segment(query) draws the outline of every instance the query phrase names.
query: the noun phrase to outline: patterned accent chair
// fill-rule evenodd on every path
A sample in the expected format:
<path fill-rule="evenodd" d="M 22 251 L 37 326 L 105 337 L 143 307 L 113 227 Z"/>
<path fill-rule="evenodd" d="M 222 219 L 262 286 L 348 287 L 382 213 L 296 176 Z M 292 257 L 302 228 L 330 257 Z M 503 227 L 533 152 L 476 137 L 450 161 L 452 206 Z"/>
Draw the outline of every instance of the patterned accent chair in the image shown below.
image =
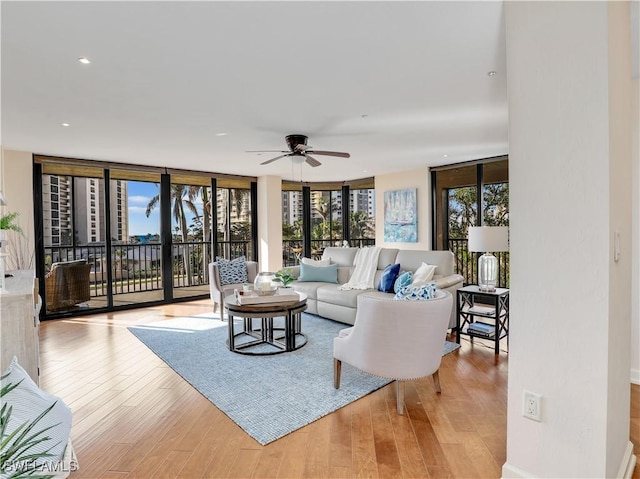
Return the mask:
<path fill-rule="evenodd" d="M 51 270 L 45 277 L 46 309 L 49 311 L 59 311 L 71 308 L 77 304 L 86 302 L 90 300 L 90 275 L 91 265 L 84 260 L 53 263 Z"/>
<path fill-rule="evenodd" d="M 224 299 L 227 294 L 232 294 L 235 288 L 242 289 L 242 282 L 228 282 L 235 280 L 231 277 L 225 278 L 221 278 L 220 269 L 218 262 L 213 262 L 209 264 L 210 292 L 210 297 L 213 302 L 213 311 L 215 314 L 218 304 L 220 307 L 220 318 L 224 320 Z M 253 284 L 258 271 L 258 263 L 254 261 L 245 261 L 246 266 L 247 282 Z"/>
<path fill-rule="evenodd" d="M 439 371 L 453 299 L 451 293 L 445 290 L 438 290 L 433 300 L 402 301 L 366 295 L 358 296 L 357 316 L 353 327 L 342 330 L 334 341 L 334 386 L 337 390 L 340 386 L 341 366 L 343 362 L 375 376 L 396 380 L 397 406 L 397 413 L 402 415 L 404 411 L 404 381 L 432 375 L 436 391 L 440 393 Z"/>

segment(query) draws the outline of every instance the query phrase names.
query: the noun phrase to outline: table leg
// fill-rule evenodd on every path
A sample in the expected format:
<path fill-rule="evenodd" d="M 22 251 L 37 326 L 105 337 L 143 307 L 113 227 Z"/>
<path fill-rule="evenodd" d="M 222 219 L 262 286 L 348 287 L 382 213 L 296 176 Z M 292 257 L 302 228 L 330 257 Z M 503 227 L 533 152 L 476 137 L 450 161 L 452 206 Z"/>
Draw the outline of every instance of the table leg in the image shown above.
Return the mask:
<path fill-rule="evenodd" d="M 229 348 L 230 352 L 235 350 L 234 335 L 234 324 L 233 315 L 229 312 L 227 315 L 228 326 L 229 338 Z"/>

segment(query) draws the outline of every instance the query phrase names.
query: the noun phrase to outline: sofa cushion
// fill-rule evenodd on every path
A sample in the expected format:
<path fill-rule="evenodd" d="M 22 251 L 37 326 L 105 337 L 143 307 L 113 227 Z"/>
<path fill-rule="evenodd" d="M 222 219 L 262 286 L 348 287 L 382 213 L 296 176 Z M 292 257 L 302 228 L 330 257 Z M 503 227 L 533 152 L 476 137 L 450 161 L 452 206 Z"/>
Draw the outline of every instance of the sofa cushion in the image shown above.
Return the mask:
<path fill-rule="evenodd" d="M 298 279 L 299 282 L 315 282 L 338 283 L 338 265 L 334 264 L 326 266 L 314 266 L 303 263 L 300 266 L 300 275 Z"/>
<path fill-rule="evenodd" d="M 300 263 L 315 266 L 327 266 L 331 264 L 331 262 L 330 258 L 318 260 L 315 260 L 310 258 L 302 257 Z"/>
<path fill-rule="evenodd" d="M 218 267 L 220 282 L 221 285 L 235 284 L 240 284 L 248 282 L 247 268 L 245 256 L 241 256 L 232 260 L 228 260 L 217 256 L 216 260 Z"/>
<path fill-rule="evenodd" d="M 392 292 L 394 288 L 394 285 L 399 273 L 400 269 L 400 264 L 389 264 L 384 270 L 381 277 L 377 287 L 378 290 L 384 292 Z"/>
<path fill-rule="evenodd" d="M 401 270 L 406 271 L 416 271 L 420 266 L 424 262 L 428 264 L 437 266 L 434 274 L 446 276 L 454 273 L 454 256 L 451 251 L 429 250 L 400 250 L 397 255 L 396 262 L 401 264 Z"/>
<path fill-rule="evenodd" d="M 374 289 L 362 290 L 339 290 L 337 285 L 324 285 L 317 288 L 317 298 L 319 302 L 328 303 L 345 307 L 356 308 L 358 295 L 366 291 L 375 291 Z"/>
<path fill-rule="evenodd" d="M 295 292 L 303 293 L 307 295 L 308 299 L 315 300 L 317 299 L 317 290 L 319 287 L 327 285 L 327 283 L 321 282 L 295 282 L 291 284 Z"/>
<path fill-rule="evenodd" d="M 396 258 L 399 250 L 390 248 L 381 248 L 378 258 L 378 262 L 377 267 L 378 270 L 384 270 L 387 265 L 397 263 Z"/>
<path fill-rule="evenodd" d="M 419 268 L 414 272 L 412 281 L 410 286 L 421 286 L 427 284 L 433 278 L 436 267 L 435 265 L 430 265 L 423 262 Z"/>
<path fill-rule="evenodd" d="M 353 266 L 355 256 L 359 248 L 348 248 L 330 247 L 326 247 L 323 252 L 322 259 L 330 259 L 331 263 L 335 263 L 341 266 L 345 266 L 349 267 Z"/>
<path fill-rule="evenodd" d="M 396 293 L 404 287 L 408 286 L 412 283 L 413 273 L 410 271 L 406 271 L 398 276 L 394 284 L 393 292 Z"/>

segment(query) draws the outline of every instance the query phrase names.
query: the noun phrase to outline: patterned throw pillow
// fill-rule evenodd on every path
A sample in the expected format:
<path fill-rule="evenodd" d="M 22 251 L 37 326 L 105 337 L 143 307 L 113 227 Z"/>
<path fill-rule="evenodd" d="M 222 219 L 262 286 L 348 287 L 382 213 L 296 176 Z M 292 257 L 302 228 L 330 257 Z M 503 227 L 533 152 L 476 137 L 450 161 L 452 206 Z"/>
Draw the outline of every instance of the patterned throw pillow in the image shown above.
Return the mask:
<path fill-rule="evenodd" d="M 393 292 L 394 285 L 399 273 L 400 267 L 400 263 L 396 264 L 390 264 L 385 268 L 379 281 L 378 287 L 377 289 L 382 292 Z"/>
<path fill-rule="evenodd" d="M 394 284 L 394 292 L 397 293 L 403 288 L 410 285 L 412 281 L 413 275 L 412 271 L 406 271 L 398 276 Z"/>
<path fill-rule="evenodd" d="M 246 260 L 244 256 L 241 256 L 233 260 L 229 260 L 220 257 L 216 257 L 216 261 L 218 265 L 220 280 L 220 285 L 235 284 L 239 284 L 248 282 Z"/>
<path fill-rule="evenodd" d="M 425 300 L 429 300 L 435 298 L 436 290 L 436 282 L 431 282 L 421 286 L 411 286 L 413 285 L 406 286 L 396 293 L 394 300 L 410 301 Z"/>

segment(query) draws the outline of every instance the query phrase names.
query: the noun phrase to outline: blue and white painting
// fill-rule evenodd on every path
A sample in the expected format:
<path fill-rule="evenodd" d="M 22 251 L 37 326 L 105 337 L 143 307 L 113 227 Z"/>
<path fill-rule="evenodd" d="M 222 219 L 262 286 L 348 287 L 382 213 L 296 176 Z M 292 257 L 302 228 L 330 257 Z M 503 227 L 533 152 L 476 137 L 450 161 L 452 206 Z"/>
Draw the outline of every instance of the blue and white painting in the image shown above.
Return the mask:
<path fill-rule="evenodd" d="M 391 191 L 384 192 L 384 242 L 417 242 L 417 215 L 416 188 L 412 189 L 406 189 Z"/>

